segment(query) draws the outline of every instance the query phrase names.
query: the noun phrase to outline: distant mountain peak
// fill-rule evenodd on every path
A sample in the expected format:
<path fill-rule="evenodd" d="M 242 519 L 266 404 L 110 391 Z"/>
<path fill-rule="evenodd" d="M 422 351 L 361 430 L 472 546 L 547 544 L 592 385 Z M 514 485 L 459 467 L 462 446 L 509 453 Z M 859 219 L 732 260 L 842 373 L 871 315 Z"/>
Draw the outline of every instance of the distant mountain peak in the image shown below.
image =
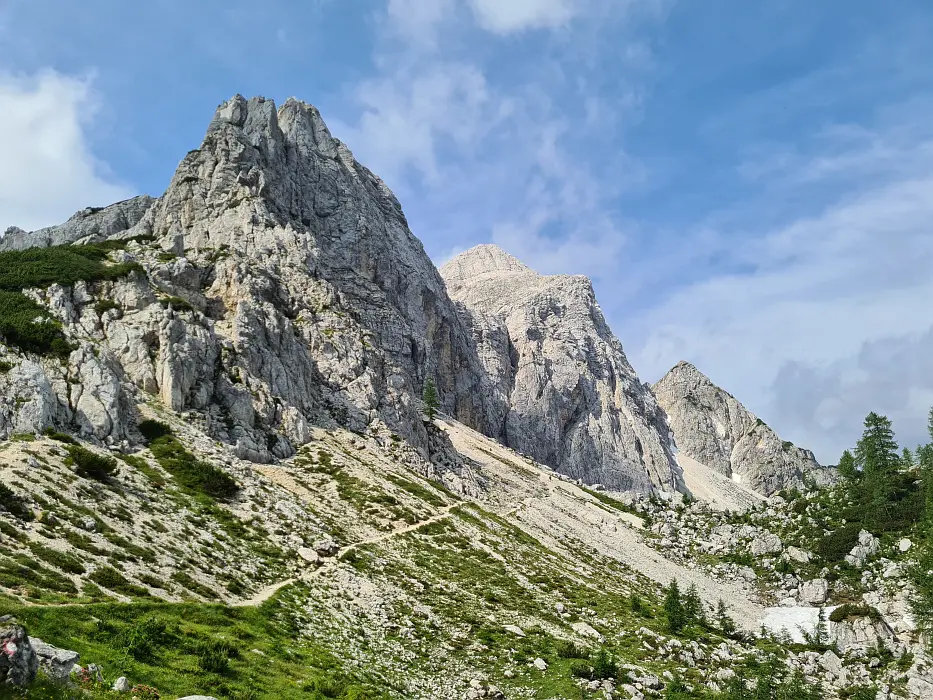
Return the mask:
<path fill-rule="evenodd" d="M 493 244 L 480 244 L 459 254 L 442 266 L 441 271 L 442 276 L 449 281 L 464 281 L 480 275 L 494 274 L 537 273 L 497 245 Z"/>
<path fill-rule="evenodd" d="M 765 495 L 769 495 L 784 488 L 802 486 L 806 478 L 822 484 L 834 480 L 835 472 L 818 464 L 812 452 L 781 439 L 772 429 L 728 392 L 721 388 L 689 362 L 680 361 L 652 388 L 666 414 L 679 452 Z"/>

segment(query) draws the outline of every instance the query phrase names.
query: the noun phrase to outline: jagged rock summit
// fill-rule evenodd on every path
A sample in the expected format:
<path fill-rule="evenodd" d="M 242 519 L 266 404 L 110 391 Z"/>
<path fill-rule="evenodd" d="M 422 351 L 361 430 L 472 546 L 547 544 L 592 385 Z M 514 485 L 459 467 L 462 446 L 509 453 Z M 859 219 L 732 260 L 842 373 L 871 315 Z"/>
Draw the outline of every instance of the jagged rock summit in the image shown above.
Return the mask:
<path fill-rule="evenodd" d="M 835 470 L 823 467 L 817 462 L 812 452 L 782 440 L 768 425 L 747 409 L 730 394 L 713 383 L 709 378 L 688 362 L 680 362 L 653 386 L 654 394 L 667 415 L 679 452 L 707 467 L 711 468 L 764 495 L 770 495 L 784 488 L 802 487 L 806 477 L 823 486 L 835 480 Z"/>
<path fill-rule="evenodd" d="M 26 353 L 6 360 L 14 367 L 1 377 L 0 433 L 57 427 L 111 444 L 134 439 L 137 405 L 155 396 L 171 411 L 194 411 L 211 435 L 234 447 L 239 456 L 261 462 L 286 457 L 307 440 L 310 426 L 339 424 L 361 431 L 378 422 L 422 449 L 428 444 L 418 399 L 428 375 L 437 383 L 443 411 L 485 433 L 500 421 L 473 344 L 420 241 L 409 230 L 398 201 L 381 180 L 356 161 L 345 145 L 331 136 L 316 108 L 291 98 L 279 108 L 269 99 L 236 97 L 218 107 L 201 146 L 185 155 L 164 195 L 155 201 L 143 197 L 103 209 L 83 210 L 64 225 L 29 234 L 13 230 L 3 240 L 7 249 L 119 238 L 128 242 L 112 259 L 135 264 L 138 270 L 116 280 L 23 290 L 61 323 L 66 340 L 76 347 L 65 364 Z"/>
<path fill-rule="evenodd" d="M 673 456 L 667 423 L 649 388 L 639 381 L 619 342 L 609 328 L 598 305 L 590 281 L 584 276 L 538 274 L 496 245 L 480 245 L 458 255 L 440 269 L 451 297 L 460 304 L 465 323 L 471 328 L 478 352 L 490 379 L 496 399 L 504 402 L 503 420 L 493 435 L 504 443 L 568 475 L 619 490 L 684 491 L 681 472 Z"/>

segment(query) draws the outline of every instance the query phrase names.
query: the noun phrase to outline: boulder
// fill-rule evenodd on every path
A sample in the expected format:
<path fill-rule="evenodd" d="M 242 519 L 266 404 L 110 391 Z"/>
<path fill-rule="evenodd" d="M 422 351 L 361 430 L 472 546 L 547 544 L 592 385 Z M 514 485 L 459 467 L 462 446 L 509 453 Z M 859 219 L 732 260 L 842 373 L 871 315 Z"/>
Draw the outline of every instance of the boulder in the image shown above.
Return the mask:
<path fill-rule="evenodd" d="M 879 540 L 866 530 L 861 530 L 858 539 L 858 543 L 845 558 L 845 561 L 851 565 L 862 567 L 867 559 L 878 554 L 880 550 L 880 544 Z"/>
<path fill-rule="evenodd" d="M 892 628 L 882 619 L 873 619 L 869 617 L 855 617 L 842 620 L 831 625 L 831 632 L 832 638 L 839 650 L 844 653 L 854 649 L 868 649 L 875 648 L 880 644 L 884 645 L 894 637 Z"/>
<path fill-rule="evenodd" d="M 769 532 L 765 532 L 758 536 L 751 542 L 750 549 L 752 555 L 759 556 L 778 553 L 782 550 L 783 544 L 778 536 Z"/>
<path fill-rule="evenodd" d="M 1 616 L 0 621 L 0 684 L 23 686 L 33 681 L 37 673 L 39 661 L 25 630 L 13 616 Z"/>
<path fill-rule="evenodd" d="M 798 563 L 809 563 L 811 556 L 808 552 L 799 548 L 793 546 L 789 546 L 786 551 L 786 556 L 788 560 Z"/>
<path fill-rule="evenodd" d="M 827 580 L 820 578 L 801 583 L 798 589 L 799 601 L 813 605 L 821 605 L 827 601 L 829 589 L 829 584 Z"/>
<path fill-rule="evenodd" d="M 44 642 L 40 638 L 32 637 L 30 641 L 38 657 L 40 666 L 46 675 L 57 681 L 65 681 L 69 679 L 73 668 L 80 661 L 80 654 L 73 651 L 61 649 Z"/>
<path fill-rule="evenodd" d="M 314 542 L 312 548 L 320 557 L 331 557 L 335 556 L 339 553 L 340 549 L 339 545 L 332 539 L 324 539 Z"/>

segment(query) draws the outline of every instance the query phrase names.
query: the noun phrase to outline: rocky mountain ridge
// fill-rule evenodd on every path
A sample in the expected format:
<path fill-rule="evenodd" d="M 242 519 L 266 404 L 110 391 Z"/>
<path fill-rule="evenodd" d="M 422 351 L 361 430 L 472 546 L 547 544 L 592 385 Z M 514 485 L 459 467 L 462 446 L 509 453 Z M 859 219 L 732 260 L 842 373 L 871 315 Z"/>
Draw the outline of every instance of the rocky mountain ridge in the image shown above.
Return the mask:
<path fill-rule="evenodd" d="M 32 235 L 13 230 L 0 246 L 0 624 L 0 684 L 29 682 L 26 698 L 159 698 L 396 700 L 743 697 L 772 683 L 787 697 L 907 699 L 933 695 L 933 658 L 908 603 L 906 572 L 912 565 L 912 541 L 852 523 L 852 503 L 838 504 L 792 464 L 756 460 L 757 477 L 733 461 L 748 418 L 742 406 L 684 366 L 654 393 L 637 379 L 584 277 L 540 275 L 496 247 L 473 248 L 435 271 L 389 190 L 333 137 L 311 105 L 236 97 L 219 108 L 201 147 L 185 156 L 165 194 L 80 212 L 67 223 Z M 690 476 L 720 470 L 704 483 L 718 508 L 678 496 L 684 485 L 669 434 L 691 446 L 682 424 L 722 441 L 698 444 L 726 461 L 691 465 Z M 428 376 L 438 383 L 443 413 L 429 421 L 418 396 Z M 764 491 L 800 485 L 768 500 L 731 480 L 737 475 Z M 685 396 L 700 396 L 702 410 L 677 412 Z M 821 632 L 820 608 L 833 611 Z M 37 657 L 46 670 L 33 682 Z"/>
<path fill-rule="evenodd" d="M 505 397 L 506 409 L 503 425 L 493 437 L 567 474 L 617 490 L 684 492 L 683 476 L 674 459 L 666 420 L 649 388 L 639 381 L 620 344 L 609 328 L 596 301 L 591 282 L 584 276 L 541 276 L 495 245 L 480 245 L 457 256 L 442 267 L 440 271 L 475 340 L 481 360 L 498 395 Z"/>
<path fill-rule="evenodd" d="M 421 388 L 428 377 L 436 383 L 444 412 L 571 475 L 618 489 L 683 491 L 683 481 L 672 455 L 666 422 L 650 391 L 640 383 L 601 314 L 589 281 L 582 277 L 537 275 L 503 252 L 482 259 L 508 261 L 530 286 L 511 314 L 499 316 L 448 296 L 451 287 L 470 301 L 462 279 L 443 280 L 410 230 L 397 200 L 380 179 L 355 160 L 345 145 L 332 137 L 315 107 L 290 99 L 278 109 L 269 99 L 237 97 L 219 107 L 200 148 L 187 153 L 162 198 L 139 197 L 104 208 L 80 211 L 65 224 L 35 232 L 9 231 L 0 244 L 7 252 L 68 243 L 124 242 L 112 262 L 138 266 L 135 273 L 100 284 L 52 285 L 29 290 L 30 298 L 49 310 L 78 348 L 69 368 L 25 358 L 1 381 L 10 400 L 0 411 L 1 431 L 78 427 L 85 435 L 110 443 L 134 440 L 132 403 L 153 392 L 173 411 L 196 411 L 209 432 L 247 458 L 264 463 L 287 457 L 306 441 L 311 426 L 339 424 L 361 430 L 374 422 L 388 426 L 427 453 L 428 439 L 418 416 Z M 444 270 L 465 269 L 463 255 Z M 493 283 L 479 274 L 469 283 Z M 114 308 L 99 313 L 103 298 Z"/>
<path fill-rule="evenodd" d="M 652 387 L 659 404 L 666 413 L 678 450 L 688 457 L 764 495 L 771 495 L 784 488 L 802 488 L 806 479 L 812 479 L 818 486 L 833 483 L 836 478 L 835 470 L 821 467 L 812 452 L 782 440 L 767 424 L 748 410 L 730 394 L 717 386 L 689 362 L 680 362 Z"/>

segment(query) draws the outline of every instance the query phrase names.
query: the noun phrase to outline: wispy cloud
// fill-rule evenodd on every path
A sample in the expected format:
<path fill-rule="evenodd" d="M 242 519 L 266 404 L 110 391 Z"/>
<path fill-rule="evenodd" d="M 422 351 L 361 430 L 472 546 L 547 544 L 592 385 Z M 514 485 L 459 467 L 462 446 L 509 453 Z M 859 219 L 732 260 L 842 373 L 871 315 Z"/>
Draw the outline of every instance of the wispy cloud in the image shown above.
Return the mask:
<path fill-rule="evenodd" d="M 553 28 L 563 26 L 573 18 L 582 3 L 569 0 L 468 0 L 480 25 L 489 31 L 500 34 L 507 34 L 530 29 Z"/>
<path fill-rule="evenodd" d="M 83 207 L 106 205 L 135 194 L 118 182 L 90 153 L 85 130 L 99 105 L 94 100 L 90 79 L 78 79 L 45 71 L 37 75 L 23 76 L 0 73 L 0 150 L 3 154 L 0 164 L 0 231 L 14 225 L 28 230 L 60 222 Z"/>
<path fill-rule="evenodd" d="M 800 444 L 812 446 L 824 461 L 834 461 L 843 448 L 852 444 L 860 431 L 861 418 L 873 409 L 898 416 L 903 437 L 908 443 L 920 441 L 926 413 L 916 405 L 930 397 L 933 375 L 924 375 L 930 366 L 918 360 L 933 327 L 933 279 L 928 272 L 933 268 L 933 137 L 918 141 L 903 136 L 923 131 L 923 113 L 905 112 L 905 122 L 876 131 L 840 126 L 846 137 L 829 139 L 825 148 L 803 155 L 792 147 L 763 164 L 771 186 L 781 189 L 786 201 L 805 196 L 817 183 L 830 184 L 843 191 L 814 212 L 769 229 L 753 226 L 754 210 L 733 211 L 730 218 L 743 224 L 715 238 L 717 253 L 727 256 L 726 267 L 740 272 L 706 273 L 701 280 L 686 285 L 640 316 L 635 324 L 646 339 L 636 353 L 636 365 L 654 380 L 681 358 L 691 360 Z M 701 259 L 710 249 L 688 235 L 681 238 Z M 912 358 L 909 363 L 894 360 L 901 355 Z"/>

